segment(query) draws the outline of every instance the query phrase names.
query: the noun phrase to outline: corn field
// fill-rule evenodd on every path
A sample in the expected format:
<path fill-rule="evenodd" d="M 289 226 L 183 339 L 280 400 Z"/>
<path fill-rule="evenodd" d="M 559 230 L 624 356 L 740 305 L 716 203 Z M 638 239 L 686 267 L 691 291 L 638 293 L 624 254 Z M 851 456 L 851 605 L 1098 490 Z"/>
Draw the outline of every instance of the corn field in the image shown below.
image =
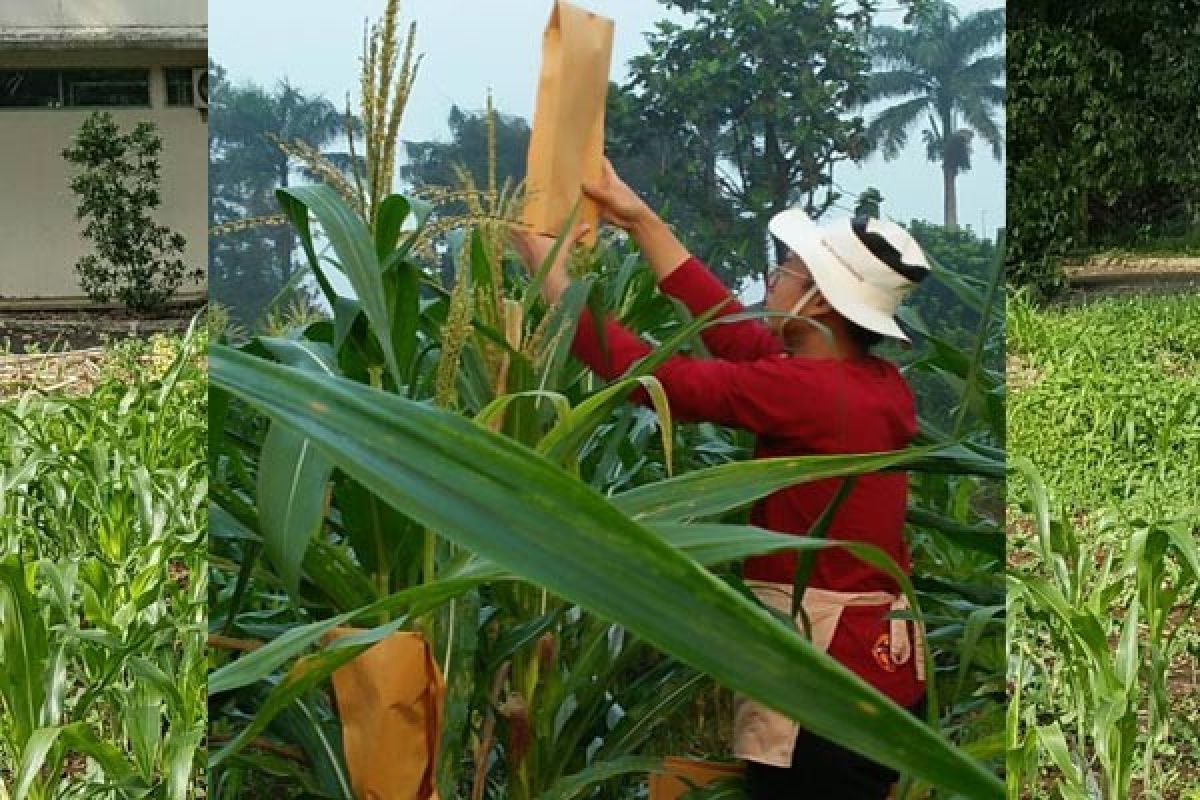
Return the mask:
<path fill-rule="evenodd" d="M 1002 419 L 1002 379 L 982 364 L 1001 334 L 987 324 L 997 291 L 942 273 L 986 319 L 973 358 L 924 352 L 909 369 L 945 375 L 963 390 L 952 433 L 928 429 L 911 451 L 865 456 L 793 458 L 737 463 L 746 443 L 712 426 L 675 426 L 651 372 L 658 360 L 690 343 L 707 320 L 682 318 L 653 289 L 635 255 L 614 244 L 591 254 L 561 306 L 541 307 L 536 283 L 515 270 L 494 227 L 475 225 L 448 240 L 458 264 L 456 284 L 443 287 L 416 249 L 429 213 L 416 199 L 393 195 L 382 203 L 375 232 L 334 190 L 318 185 L 279 193 L 323 288 L 346 279 L 357 297 L 326 296 L 334 315 L 276 335 L 215 343 L 212 353 L 212 627 L 228 655 L 218 655 L 211 675 L 213 798 L 310 789 L 350 797 L 326 681 L 335 670 L 395 630 L 421 630 L 433 644 L 450 691 L 437 785 L 443 797 L 581 797 L 658 767 L 651 737 L 710 680 L 780 704 L 797 720 L 912 775 L 911 797 L 937 784 L 977 798 L 999 796 L 1000 783 L 986 763 L 1000 755 L 1002 655 L 992 643 L 1003 622 L 1000 531 L 984 510 L 1004 471 L 992 425 Z M 940 698 L 925 725 L 858 681 L 792 631 L 761 615 L 726 565 L 754 553 L 794 548 L 808 554 L 839 545 L 893 573 L 917 607 L 929 614 Z M 919 590 L 888 558 L 867 546 L 783 536 L 745 526 L 737 514 L 770 491 L 804 481 L 898 467 L 914 471 L 919 489 L 911 523 L 931 579 Z M 602 386 L 567 356 L 575 319 L 586 303 L 609 309 L 663 344 L 622 381 Z M 636 385 L 658 397 L 656 415 L 621 402 Z M 352 624 L 364 630 L 350 639 L 322 640 L 334 628 Z M 332 252 L 318 257 L 314 221 Z"/>
<path fill-rule="evenodd" d="M 1200 788 L 1200 715 L 1197 672 L 1200 656 L 1200 370 L 1200 299 L 1194 296 L 1110 299 L 1076 309 L 1041 310 L 1018 297 L 1009 309 L 1010 438 L 1021 457 L 1010 481 L 1009 617 L 1012 622 L 1009 672 L 1013 687 L 1008 720 L 1008 772 L 1012 796 L 1120 799 L 1134 796 L 1192 799 Z"/>
<path fill-rule="evenodd" d="M 465 800 L 645 797 L 646 778 L 674 754 L 728 761 L 728 691 L 768 701 L 810 729 L 904 773 L 901 796 L 999 798 L 1004 743 L 1003 408 L 1001 281 L 998 263 L 982 281 L 939 267 L 936 277 L 980 320 L 959 348 L 913 313 L 907 320 L 924 344 L 903 358 L 909 377 L 946 401 L 926 410 L 919 441 L 902 453 L 748 460 L 748 436 L 710 424 L 676 424 L 654 368 L 675 352 L 704 353 L 698 335 L 712 320 L 690 317 L 659 292 L 640 254 L 624 241 L 604 237 L 594 250 L 572 254 L 573 285 L 549 308 L 539 294 L 546 267 L 528 276 L 508 247 L 508 228 L 520 215 L 522 187 L 497 183 L 494 154 L 485 177 L 458 170 L 459 186 L 404 195 L 392 192 L 397 131 L 416 72 L 411 33 L 402 44 L 394 1 L 368 33 L 361 72 L 364 157 L 346 173 L 310 153 L 300 160 L 325 183 L 279 190 L 277 199 L 306 259 L 256 331 L 215 330 L 210 357 L 210 798 L 365 796 L 363 772 L 398 770 L 437 751 L 436 768 L 418 792 Z M 929 630 L 931 689 L 926 720 L 901 709 L 763 610 L 741 582 L 739 562 L 752 554 L 797 550 L 801 565 L 839 546 L 894 577 Z M 863 544 L 776 534 L 746 524 L 751 504 L 784 486 L 886 469 L 909 470 L 914 490 L 909 520 L 916 565 L 913 580 L 880 551 Z M 346 672 L 399 635 L 427 643 L 431 684 L 445 681 L 445 709 L 437 723 L 397 735 L 385 756 L 347 724 Z M 605 384 L 571 357 L 570 348 L 582 309 L 613 316 L 659 346 L 618 381 Z M 292 289 L 311 284 L 319 313 L 284 308 Z M 649 393 L 652 409 L 625 402 L 635 388 Z M 737 779 L 712 791 L 742 797 Z M 449 201 L 464 201 L 465 217 L 444 210 Z"/>
<path fill-rule="evenodd" d="M 15 800 L 55 800 L 60 797 L 181 799 L 203 796 L 202 748 L 205 732 L 205 542 L 207 485 L 204 452 L 205 384 L 202 331 L 182 339 L 120 345 L 98 360 L 91 392 L 70 395 L 31 386 L 0 400 L 0 720 L 0 797 Z"/>

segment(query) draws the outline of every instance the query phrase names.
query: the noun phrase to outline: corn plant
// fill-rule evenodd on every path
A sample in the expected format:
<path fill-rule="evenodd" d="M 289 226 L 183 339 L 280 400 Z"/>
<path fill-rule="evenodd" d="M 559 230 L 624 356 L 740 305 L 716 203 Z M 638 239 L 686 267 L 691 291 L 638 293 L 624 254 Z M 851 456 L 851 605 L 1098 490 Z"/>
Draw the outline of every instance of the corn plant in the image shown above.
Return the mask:
<path fill-rule="evenodd" d="M 803 720 L 883 760 L 974 796 L 995 796 L 999 785 L 974 758 L 994 762 L 995 654 L 999 529 L 979 501 L 1003 473 L 996 409 L 1002 407 L 1003 386 L 982 355 L 996 352 L 998 325 L 983 323 L 971 355 L 940 345 L 907 365 L 959 398 L 952 432 L 926 424 L 919 448 L 903 453 L 747 465 L 748 439 L 711 425 L 676 426 L 652 371 L 657 360 L 683 347 L 704 353 L 696 336 L 708 320 L 692 320 L 657 292 L 637 253 L 610 243 L 574 263 L 577 282 L 558 307 L 546 308 L 539 300 L 540 275 L 529 279 L 505 254 L 505 219 L 518 216 L 519 190 L 497 184 L 493 159 L 484 182 L 460 170 L 459 187 L 390 196 L 396 132 L 416 70 L 411 37 L 400 43 L 395 0 L 365 42 L 362 101 L 366 160 L 349 175 L 297 153 L 329 186 L 287 190 L 279 198 L 309 261 L 286 289 L 314 280 L 331 316 L 284 326 L 274 314 L 271 335 L 233 338 L 214 360 L 220 378 L 211 395 L 212 555 L 212 797 L 350 795 L 336 720 L 324 683 L 334 669 L 392 630 L 419 629 L 433 642 L 450 687 L 437 784 L 445 798 L 617 796 L 630 789 L 627 777 L 660 767 L 646 754 L 690 698 L 727 672 L 742 639 L 721 640 L 701 622 L 708 611 L 758 622 L 756 648 L 808 648 L 785 626 L 762 628 L 763 612 L 741 591 L 734 563 L 752 553 L 792 548 L 811 554 L 836 545 L 770 534 L 743 526 L 746 505 L 793 482 L 906 466 L 921 470 L 910 520 L 920 559 L 945 580 L 900 580 L 916 608 L 933 603 L 939 653 L 930 719 L 938 719 L 938 694 L 951 696 L 943 731 L 966 746 L 960 751 L 868 690 L 860 707 L 838 692 L 866 689 L 829 660 L 808 650 L 799 662 L 812 689 Z M 576 321 L 583 306 L 609 312 L 661 345 L 658 354 L 609 387 L 568 357 Z M 941 276 L 986 319 L 995 319 L 998 283 L 976 286 L 940 269 Z M 403 440 L 404 468 L 331 448 L 330 435 L 347 445 Z M 387 420 L 361 418 L 362 406 L 328 405 L 327 391 L 358 393 L 387 409 Z M 618 581 L 621 563 L 663 569 L 674 582 Z M 369 629 L 354 639 L 319 647 L 323 631 L 348 622 Z M 309 405 L 299 409 L 264 404 L 258 390 L 269 386 Z M 425 201 L 465 200 L 468 216 L 437 214 Z M 651 394 L 654 411 L 623 403 L 635 386 Z M 895 573 L 895 566 L 866 547 L 857 554 Z M 669 602 L 682 591 L 700 607 Z M 682 646 L 686 634 L 712 637 Z"/>
<path fill-rule="evenodd" d="M 206 727 L 204 633 L 205 573 L 203 564 L 207 485 L 203 454 L 204 382 L 199 360 L 204 337 L 192 332 L 172 353 L 152 350 L 109 354 L 102 383 L 87 397 L 63 398 L 31 391 L 0 406 L 0 642 L 0 798 L 40 800 L 71 797 L 188 798 L 203 790 L 199 752 Z"/>
<path fill-rule="evenodd" d="M 1008 736 L 1010 795 L 1017 798 L 1029 781 L 1036 781 L 1039 756 L 1051 763 L 1060 775 L 1058 791 L 1063 798 L 1128 798 L 1134 773 L 1139 764 L 1146 787 L 1159 789 L 1153 758 L 1167 736 L 1171 715 L 1166 676 L 1181 633 L 1190 627 L 1200 594 L 1200 551 L 1195 520 L 1127 521 L 1125 550 L 1086 543 L 1068 519 L 1053 517 L 1045 488 L 1031 463 L 1022 458 L 1016 465 L 1026 477 L 1037 546 L 1046 574 L 1015 574 L 1009 577 L 1009 614 L 1025 633 L 1013 638 L 1011 654 L 1015 688 L 1009 705 Z M 1141 744 L 1138 737 L 1143 720 L 1146 727 Z M 1122 524 L 1113 517 L 1107 525 Z"/>
<path fill-rule="evenodd" d="M 613 386 L 600 386 L 566 356 L 574 321 L 583 305 L 617 299 L 625 318 L 651 317 L 644 304 L 622 309 L 620 284 L 635 293 L 637 258 L 617 259 L 614 270 L 587 271 L 556 309 L 539 306 L 536 283 L 507 268 L 486 230 L 474 229 L 450 243 L 459 263 L 457 286 L 446 289 L 413 258 L 428 211 L 410 198 L 394 196 L 382 202 L 375 232 L 332 190 L 305 186 L 280 193 L 334 316 L 283 338 L 260 338 L 214 351 L 213 430 L 240 423 L 214 447 L 214 535 L 233 545 L 214 582 L 214 627 L 234 642 L 257 636 L 267 645 L 218 666 L 209 685 L 220 714 L 214 790 L 234 796 L 246 779 L 249 755 L 265 733 L 282 734 L 281 715 L 296 704 L 314 709 L 300 743 L 304 760 L 336 761 L 313 751 L 333 738 L 324 700 L 314 690 L 336 667 L 391 630 L 420 626 L 436 640 L 452 685 L 462 680 L 464 697 L 452 700 L 443 778 L 445 796 L 488 779 L 487 733 L 469 727 L 471 705 L 506 729 L 503 762 L 490 777 L 505 781 L 508 797 L 565 796 L 628 770 L 646 771 L 653 763 L 633 755 L 638 738 L 621 740 L 602 720 L 617 703 L 593 697 L 570 731 L 560 723 L 582 708 L 579 687 L 604 674 L 601 647 L 617 628 L 582 620 L 580 606 L 695 669 L 785 709 L 810 727 L 886 763 L 971 796 L 998 796 L 999 783 L 988 771 L 782 626 L 736 588 L 703 569 L 775 549 L 814 551 L 843 544 L 776 535 L 721 521 L 765 494 L 793 483 L 886 468 L 998 476 L 993 448 L 930 431 L 925 445 L 905 453 L 719 464 L 672 476 L 674 439 L 668 407 L 650 374 L 657 361 L 691 340 L 708 320 L 654 314 L 669 320 L 658 352 Z M 612 433 L 637 422 L 621 401 L 634 386 L 645 386 L 657 400 L 662 459 L 653 469 L 611 456 Z M 313 649 L 324 631 L 350 621 L 374 627 L 353 641 Z M 922 523 L 985 542 L 989 533 L 926 510 Z M 506 618 L 504 645 L 472 625 L 482 606 Z M 891 571 L 920 605 L 908 579 L 879 554 L 859 545 L 854 552 Z M 989 377 L 967 361 L 962 378 L 976 395 Z M 317 222 L 333 253 L 322 258 L 312 237 Z M 689 673 L 672 666 L 672 685 L 687 685 Z M 276 586 L 275 597 L 247 592 L 250 585 Z M 582 731 L 601 749 L 581 753 Z M 345 280 L 356 294 L 349 298 L 332 291 Z M 503 698 L 489 694 L 500 669 Z M 345 787 L 344 775 L 322 785 Z"/>
<path fill-rule="evenodd" d="M 1045 602 L 1047 595 L 1022 590 L 1012 612 L 1022 620 L 1013 630 L 1012 656 L 1018 707 L 1010 708 L 1010 773 L 1034 788 L 1033 772 L 1068 776 L 1060 781 L 1074 791 L 1115 797 L 1143 790 L 1171 798 L 1184 788 L 1200 754 L 1195 740 L 1196 710 L 1182 677 L 1193 673 L 1196 611 L 1189 608 L 1188 534 L 1194 542 L 1200 429 L 1200 383 L 1198 375 L 1200 302 L 1194 294 L 1164 297 L 1114 297 L 1070 307 L 1037 307 L 1020 294 L 1010 304 L 1009 369 L 1013 398 L 1008 411 L 1011 440 L 1037 467 L 1040 479 L 1011 481 L 1013 579 L 1032 579 L 1083 605 L 1072 611 L 1107 633 L 1108 641 L 1074 643 Z M 1111 699 L 1126 687 L 1106 678 L 1118 662 L 1118 647 L 1139 661 L 1137 671 L 1120 673 L 1143 697 L 1130 699 L 1122 717 L 1114 713 Z M 1095 663 L 1098 689 L 1067 681 L 1064 671 L 1047 671 L 1069 646 L 1080 663 Z M 1133 745 L 1112 733 L 1094 741 L 1093 719 L 1106 713 L 1114 731 L 1136 717 Z M 1045 522 L 1030 513 L 1042 491 L 1062 508 Z M 1063 580 L 1056 563 L 1088 564 L 1086 579 Z M 1071 707 L 1058 731 L 1041 731 L 1052 713 Z M 1168 620 L 1152 616 L 1176 592 Z M 1035 656 L 1039 648 L 1049 648 L 1054 657 Z M 1046 545 L 1046 524 L 1053 533 Z"/>

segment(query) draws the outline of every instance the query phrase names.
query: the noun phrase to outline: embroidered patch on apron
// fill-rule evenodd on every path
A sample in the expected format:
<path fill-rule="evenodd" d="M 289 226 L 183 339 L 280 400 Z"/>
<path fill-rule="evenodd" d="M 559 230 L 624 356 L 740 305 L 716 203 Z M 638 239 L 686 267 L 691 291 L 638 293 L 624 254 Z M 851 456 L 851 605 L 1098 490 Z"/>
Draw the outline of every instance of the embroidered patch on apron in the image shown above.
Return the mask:
<path fill-rule="evenodd" d="M 890 636 L 886 632 L 879 635 L 872 648 L 872 654 L 878 666 L 887 672 L 892 673 L 896 671 L 896 665 L 891 656 Z"/>

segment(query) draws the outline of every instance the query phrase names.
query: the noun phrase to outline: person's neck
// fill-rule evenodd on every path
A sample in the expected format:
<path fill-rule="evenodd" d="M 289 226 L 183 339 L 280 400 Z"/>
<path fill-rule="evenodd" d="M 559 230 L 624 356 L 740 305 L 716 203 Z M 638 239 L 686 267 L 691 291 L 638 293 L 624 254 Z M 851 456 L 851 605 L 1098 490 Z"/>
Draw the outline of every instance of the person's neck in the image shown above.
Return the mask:
<path fill-rule="evenodd" d="M 840 360 L 852 360 L 864 357 L 866 353 L 849 335 L 843 326 L 827 319 L 821 319 L 817 321 L 823 326 L 792 324 L 785 332 L 785 347 L 791 356 Z"/>

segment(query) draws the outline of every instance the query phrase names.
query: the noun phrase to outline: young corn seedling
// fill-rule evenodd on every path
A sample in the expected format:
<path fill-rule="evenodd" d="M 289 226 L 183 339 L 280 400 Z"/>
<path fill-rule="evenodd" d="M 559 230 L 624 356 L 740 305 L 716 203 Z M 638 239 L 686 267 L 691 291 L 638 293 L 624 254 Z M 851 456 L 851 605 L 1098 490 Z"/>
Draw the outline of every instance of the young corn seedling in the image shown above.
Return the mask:
<path fill-rule="evenodd" d="M 1015 465 L 1025 479 L 1043 574 L 1012 574 L 1009 579 L 1009 617 L 1023 634 L 1013 638 L 1012 664 L 1016 667 L 1008 724 L 1010 793 L 1018 793 L 1037 779 L 1038 754 L 1053 766 L 1063 798 L 1119 800 L 1127 797 L 1137 768 L 1145 786 L 1162 788 L 1153 759 L 1168 735 L 1171 715 L 1166 676 L 1181 632 L 1190 627 L 1200 594 L 1200 551 L 1197 547 L 1195 522 L 1134 523 L 1121 529 L 1128 541 L 1122 553 L 1110 546 L 1087 544 L 1069 520 L 1052 517 L 1048 495 L 1031 463 L 1021 458 Z"/>

